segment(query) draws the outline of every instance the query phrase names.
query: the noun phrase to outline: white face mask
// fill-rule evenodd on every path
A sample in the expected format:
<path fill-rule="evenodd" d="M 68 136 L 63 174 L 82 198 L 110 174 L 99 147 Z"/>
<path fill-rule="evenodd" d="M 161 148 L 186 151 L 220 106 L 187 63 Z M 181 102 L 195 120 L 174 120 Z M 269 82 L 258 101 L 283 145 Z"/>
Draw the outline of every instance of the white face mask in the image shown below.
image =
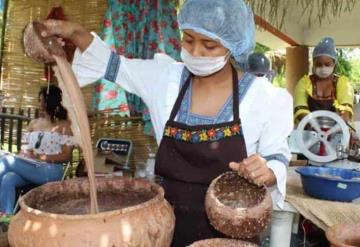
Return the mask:
<path fill-rule="evenodd" d="M 334 66 L 325 66 L 321 67 L 316 67 L 315 70 L 315 74 L 320 78 L 326 78 L 328 77 L 332 74 L 334 70 Z"/>
<path fill-rule="evenodd" d="M 207 76 L 215 73 L 222 69 L 225 65 L 230 57 L 228 52 L 226 55 L 218 57 L 195 57 L 190 54 L 186 49 L 182 48 L 181 53 L 181 57 L 187 69 L 192 73 L 197 76 Z"/>

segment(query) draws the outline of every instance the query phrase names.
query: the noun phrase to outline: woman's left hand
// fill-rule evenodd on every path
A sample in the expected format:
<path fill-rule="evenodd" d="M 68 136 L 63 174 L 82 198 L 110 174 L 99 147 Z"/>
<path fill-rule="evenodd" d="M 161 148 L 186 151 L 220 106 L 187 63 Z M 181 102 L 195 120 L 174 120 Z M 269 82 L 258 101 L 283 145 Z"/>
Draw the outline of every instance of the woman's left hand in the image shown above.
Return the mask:
<path fill-rule="evenodd" d="M 259 155 L 258 154 L 254 154 L 240 162 L 241 163 L 232 162 L 228 165 L 232 170 L 237 171 L 239 175 L 258 185 L 262 185 L 271 186 L 275 184 L 276 184 L 276 178 L 273 172 L 267 165 L 267 161 Z"/>

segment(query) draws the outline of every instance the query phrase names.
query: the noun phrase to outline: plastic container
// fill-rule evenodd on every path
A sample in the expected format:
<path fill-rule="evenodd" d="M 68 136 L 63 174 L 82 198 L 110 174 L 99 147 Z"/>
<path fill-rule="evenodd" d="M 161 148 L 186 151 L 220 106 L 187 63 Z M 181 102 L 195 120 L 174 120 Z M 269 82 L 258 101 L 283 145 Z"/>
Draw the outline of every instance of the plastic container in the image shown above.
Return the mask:
<path fill-rule="evenodd" d="M 305 193 L 313 197 L 326 200 L 349 202 L 355 200 L 360 197 L 360 172 L 351 170 L 338 168 L 318 167 L 308 166 L 295 169 L 301 175 L 301 179 L 303 187 Z"/>

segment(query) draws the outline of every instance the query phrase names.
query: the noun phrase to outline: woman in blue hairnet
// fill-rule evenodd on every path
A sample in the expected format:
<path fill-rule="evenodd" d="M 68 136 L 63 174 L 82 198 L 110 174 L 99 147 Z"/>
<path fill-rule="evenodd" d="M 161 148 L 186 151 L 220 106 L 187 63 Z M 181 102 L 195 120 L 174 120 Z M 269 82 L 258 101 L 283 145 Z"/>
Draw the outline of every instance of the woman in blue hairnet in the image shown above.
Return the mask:
<path fill-rule="evenodd" d="M 346 121 L 351 120 L 353 113 L 353 88 L 347 77 L 335 74 L 335 68 L 337 60 L 337 54 L 333 38 L 324 38 L 318 43 L 313 52 L 313 74 L 304 76 L 299 82 L 295 88 L 294 105 L 295 121 L 298 122 L 310 112 L 318 110 L 326 110 L 336 112 Z"/>
<path fill-rule="evenodd" d="M 54 21 L 45 22 L 49 30 L 43 36 L 55 34 L 65 38 L 70 38 L 78 47 L 72 65 L 80 85 L 84 86 L 103 78 L 117 83 L 130 92 L 139 95 L 149 108 L 159 147 L 156 159 L 156 173 L 163 177 L 163 184 L 166 198 L 175 207 L 176 223 L 173 246 L 185 246 L 197 240 L 220 236 L 209 223 L 204 208 L 205 193 L 210 182 L 220 174 L 232 169 L 257 184 L 264 184 L 269 186 L 275 206 L 282 207 L 285 193 L 286 167 L 289 161 L 290 155 L 286 140 L 292 129 L 292 99 L 284 90 L 275 89 L 265 78 L 258 78 L 242 70 L 246 63 L 248 55 L 254 47 L 254 19 L 250 8 L 241 0 L 187 0 L 180 11 L 179 18 L 180 27 L 184 33 L 182 43 L 181 62 L 177 62 L 165 54 L 156 54 L 153 60 L 130 59 L 112 52 L 95 33 L 90 33 L 79 25 L 66 22 Z"/>

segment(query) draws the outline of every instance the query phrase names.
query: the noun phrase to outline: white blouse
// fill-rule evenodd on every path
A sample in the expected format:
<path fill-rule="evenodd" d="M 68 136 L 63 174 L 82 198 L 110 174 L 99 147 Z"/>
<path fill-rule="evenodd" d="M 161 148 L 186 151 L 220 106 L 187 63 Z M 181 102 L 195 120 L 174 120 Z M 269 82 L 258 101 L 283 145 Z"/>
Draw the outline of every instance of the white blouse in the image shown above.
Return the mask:
<path fill-rule="evenodd" d="M 73 136 L 64 135 L 60 133 L 56 132 L 46 131 L 35 131 L 24 134 L 24 142 L 27 143 L 26 150 L 32 150 L 35 154 L 46 155 L 56 155 L 62 153 L 62 146 L 65 145 L 72 146 L 76 145 L 76 143 Z"/>
<path fill-rule="evenodd" d="M 292 98 L 286 90 L 274 87 L 266 78 L 256 78 L 248 90 L 240 105 L 240 115 L 248 156 L 257 153 L 264 157 L 283 157 L 283 159 L 272 158 L 267 162 L 268 166 L 274 173 L 277 179 L 277 185 L 270 188 L 273 200 L 278 207 L 282 208 L 286 190 L 286 164 L 290 159 L 290 153 L 287 142 L 287 138 L 293 128 L 293 105 Z M 120 55 L 120 66 L 115 72 L 115 82 L 129 92 L 140 96 L 149 108 L 150 114 L 156 137 L 157 143 L 161 141 L 164 128 L 179 92 L 180 82 L 184 64 L 176 61 L 164 54 L 156 54 L 152 60 L 130 59 Z M 83 53 L 78 49 L 76 50 L 72 66 L 80 86 L 86 86 L 104 77 L 107 70 L 111 51 L 107 46 L 96 34 L 92 33 L 94 38 L 91 44 Z"/>

